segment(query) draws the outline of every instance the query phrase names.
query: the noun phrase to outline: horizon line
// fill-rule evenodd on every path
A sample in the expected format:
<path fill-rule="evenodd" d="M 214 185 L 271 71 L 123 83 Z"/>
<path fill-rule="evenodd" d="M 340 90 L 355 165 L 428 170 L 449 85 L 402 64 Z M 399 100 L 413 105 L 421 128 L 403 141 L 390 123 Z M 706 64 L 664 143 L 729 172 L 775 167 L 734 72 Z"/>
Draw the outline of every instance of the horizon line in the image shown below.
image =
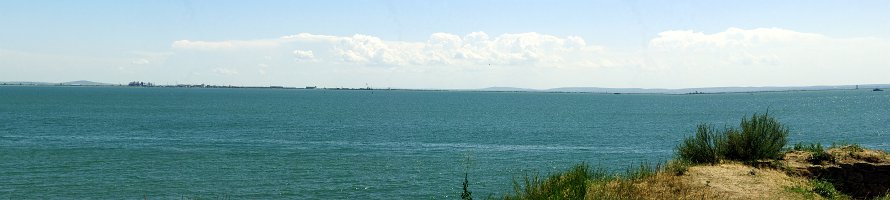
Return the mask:
<path fill-rule="evenodd" d="M 885 88 L 890 87 L 890 83 L 843 84 L 833 85 L 824 84 L 820 85 L 773 86 L 716 86 L 694 87 L 678 88 L 636 87 L 608 87 L 586 86 L 570 86 L 556 87 L 541 89 L 506 86 L 493 86 L 478 88 L 458 89 L 460 88 L 416 88 L 394 87 L 372 87 L 368 85 L 364 87 L 332 87 L 313 85 L 302 86 L 268 85 L 243 85 L 221 84 L 207 84 L 203 83 L 199 84 L 187 83 L 165 84 L 154 84 L 153 82 L 133 81 L 134 82 L 151 83 L 153 87 L 175 87 L 196 86 L 219 87 L 244 88 L 277 88 L 300 89 L 306 88 L 333 89 L 397 90 L 437 90 L 460 91 L 504 91 L 527 92 L 531 91 L 542 92 L 558 92 L 572 90 L 577 90 L 575 92 L 595 92 L 592 90 L 609 90 L 607 91 L 595 91 L 598 93 L 610 93 L 614 92 L 623 93 L 640 93 L 647 91 L 654 93 L 664 93 L 694 90 L 735 89 L 781 89 L 782 91 L 805 90 L 850 89 L 858 89 Z M 50 86 L 54 85 L 71 86 L 128 86 L 128 84 L 98 82 L 86 80 L 75 80 L 77 81 L 57 82 L 27 81 L 0 81 L 1 85 L 11 85 Z M 774 90 L 751 90 L 739 92 L 768 91 L 776 91 Z M 637 90 L 633 92 L 622 92 L 616 90 Z M 867 88 L 858 88 L 863 85 Z M 83 82 L 86 84 L 81 84 L 76 82 Z"/>

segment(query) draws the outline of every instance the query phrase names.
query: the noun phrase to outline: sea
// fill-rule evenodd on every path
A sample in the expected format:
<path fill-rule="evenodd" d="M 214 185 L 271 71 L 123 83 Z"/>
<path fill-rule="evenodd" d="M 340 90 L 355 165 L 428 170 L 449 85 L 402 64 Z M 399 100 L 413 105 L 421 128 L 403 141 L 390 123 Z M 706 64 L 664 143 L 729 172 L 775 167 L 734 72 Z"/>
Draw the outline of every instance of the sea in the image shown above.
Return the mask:
<path fill-rule="evenodd" d="M 1 86 L 0 91 L 0 199 L 459 199 L 465 177 L 474 197 L 500 196 L 513 192 L 513 181 L 532 175 L 544 176 L 582 163 L 618 172 L 628 167 L 665 162 L 674 157 L 677 143 L 693 134 L 697 124 L 706 123 L 719 128 L 737 126 L 740 120 L 755 113 L 768 113 L 790 128 L 789 144 L 800 142 L 854 144 L 869 148 L 890 150 L 890 92 L 874 92 L 870 90 L 836 90 L 682 95 L 447 91 L 259 89 L 25 86 Z"/>

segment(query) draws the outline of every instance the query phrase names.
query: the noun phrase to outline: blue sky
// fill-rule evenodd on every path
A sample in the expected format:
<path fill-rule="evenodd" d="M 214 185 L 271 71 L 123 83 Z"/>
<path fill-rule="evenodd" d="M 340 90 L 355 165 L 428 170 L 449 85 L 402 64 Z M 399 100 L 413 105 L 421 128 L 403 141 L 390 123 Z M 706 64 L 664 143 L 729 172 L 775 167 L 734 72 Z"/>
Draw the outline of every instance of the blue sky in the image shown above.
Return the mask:
<path fill-rule="evenodd" d="M 115 83 L 139 80 L 163 83 L 209 83 L 213 84 L 348 87 L 364 86 L 404 88 L 478 88 L 496 86 L 543 88 L 576 86 L 668 88 L 721 86 L 814 85 L 886 83 L 890 78 L 890 60 L 884 54 L 890 51 L 890 2 L 884 1 L 464 1 L 172 1 L 1 1 L 0 9 L 0 81 L 41 81 L 58 82 L 84 79 Z"/>

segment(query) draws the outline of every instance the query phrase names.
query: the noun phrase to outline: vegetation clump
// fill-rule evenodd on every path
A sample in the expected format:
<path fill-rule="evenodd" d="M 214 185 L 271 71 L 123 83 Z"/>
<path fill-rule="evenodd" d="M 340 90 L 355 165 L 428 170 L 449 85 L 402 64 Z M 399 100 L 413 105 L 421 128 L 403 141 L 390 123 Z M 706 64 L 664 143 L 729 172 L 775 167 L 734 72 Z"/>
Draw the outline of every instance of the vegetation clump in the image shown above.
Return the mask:
<path fill-rule="evenodd" d="M 825 199 L 852 199 L 851 197 L 842 193 L 836 189 L 834 185 L 830 182 L 822 179 L 813 179 L 808 182 L 808 185 L 796 185 L 792 187 L 787 187 L 786 190 L 790 192 L 798 194 L 805 199 L 817 199 L 816 195 Z M 879 196 L 878 198 L 873 198 L 876 200 L 882 200 Z"/>
<path fill-rule="evenodd" d="M 728 129 L 725 133 L 725 140 L 719 141 L 721 153 L 726 159 L 750 162 L 762 159 L 776 159 L 781 157 L 782 150 L 787 142 L 788 129 L 774 118 L 769 116 L 767 113 L 761 115 L 755 114 L 749 119 L 743 119 L 740 125 L 740 129 Z"/>
<path fill-rule="evenodd" d="M 472 200 L 472 192 L 470 192 L 468 188 L 469 188 L 468 174 L 466 173 L 465 172 L 465 177 L 462 185 L 463 189 L 462 193 L 461 194 L 461 199 L 464 200 Z"/>
<path fill-rule="evenodd" d="M 588 180 L 598 180 L 605 179 L 606 175 L 605 170 L 600 169 L 596 171 L 591 170 L 587 164 L 583 163 L 575 166 L 566 172 L 553 174 L 548 179 L 542 179 L 536 175 L 532 176 L 524 175 L 524 184 L 520 185 L 518 181 L 514 180 L 514 195 L 508 195 L 504 197 L 505 200 L 518 199 L 582 199 L 586 196 Z"/>
<path fill-rule="evenodd" d="M 719 143 L 717 139 L 718 135 L 711 125 L 703 124 L 699 124 L 696 130 L 696 135 L 685 139 L 677 149 L 677 153 L 681 160 L 697 163 L 716 164 L 719 160 L 717 146 Z"/>
<path fill-rule="evenodd" d="M 804 143 L 795 144 L 787 153 L 784 148 L 787 142 L 788 129 L 767 114 L 755 114 L 749 118 L 742 119 L 738 127 L 729 128 L 719 131 L 707 124 L 698 125 L 694 135 L 683 140 L 676 148 L 676 158 L 667 162 L 663 165 L 651 165 L 643 162 L 637 167 L 629 168 L 622 173 L 609 173 L 603 168 L 592 168 L 583 163 L 575 166 L 567 171 L 553 174 L 546 178 L 524 175 L 522 184 L 514 179 L 514 193 L 503 196 L 503 199 L 725 199 L 729 197 L 745 199 L 847 199 L 852 198 L 837 190 L 832 182 L 820 179 L 808 179 L 804 176 L 790 176 L 790 171 L 801 166 L 793 163 L 779 162 L 782 157 L 812 163 L 833 163 L 848 160 L 857 160 L 881 162 L 890 160 L 890 155 L 880 151 L 864 149 L 858 145 L 833 146 L 827 150 L 819 143 L 810 144 Z M 761 168 L 757 165 L 770 161 L 770 166 L 779 168 Z M 876 198 L 890 200 L 890 192 Z M 467 192 L 465 176 L 464 192 Z"/>
<path fill-rule="evenodd" d="M 811 154 L 806 160 L 812 164 L 834 163 L 835 159 L 833 155 L 825 151 L 825 150 L 821 144 L 817 143 L 803 144 L 805 143 L 796 143 L 792 149 L 792 150 L 810 152 Z"/>
<path fill-rule="evenodd" d="M 768 114 L 755 114 L 749 119 L 743 119 L 738 128 L 728 128 L 721 132 L 715 131 L 710 125 L 704 124 L 699 125 L 694 136 L 687 138 L 677 147 L 678 157 L 696 164 L 715 164 L 721 159 L 740 161 L 749 163 L 765 159 L 776 159 L 780 157 L 783 149 L 787 142 L 788 129 Z"/>
<path fill-rule="evenodd" d="M 524 176 L 524 185 L 514 180 L 514 193 L 506 195 L 502 199 L 632 199 L 718 199 L 722 196 L 704 188 L 708 186 L 694 184 L 675 174 L 676 170 L 682 168 L 684 172 L 688 166 L 682 163 L 670 162 L 664 167 L 660 165 L 651 165 L 647 163 L 642 163 L 635 167 L 630 167 L 622 173 L 609 173 L 602 167 L 591 168 L 585 164 L 578 165 L 567 171 L 554 174 L 543 180 L 536 176 Z"/>
<path fill-rule="evenodd" d="M 831 199 L 837 199 L 842 196 L 836 189 L 832 183 L 824 180 L 814 180 L 810 182 L 813 187 L 813 191 L 823 197 Z"/>

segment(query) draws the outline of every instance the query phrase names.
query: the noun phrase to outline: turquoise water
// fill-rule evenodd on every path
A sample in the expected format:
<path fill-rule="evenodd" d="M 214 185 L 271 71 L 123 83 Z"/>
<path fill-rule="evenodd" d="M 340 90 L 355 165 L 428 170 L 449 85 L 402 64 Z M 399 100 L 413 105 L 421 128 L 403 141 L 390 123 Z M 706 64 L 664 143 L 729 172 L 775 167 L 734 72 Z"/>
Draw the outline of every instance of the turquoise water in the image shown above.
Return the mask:
<path fill-rule="evenodd" d="M 371 199 L 455 199 L 459 195 L 464 172 L 469 173 L 471 189 L 478 198 L 511 191 L 511 177 L 536 172 L 545 174 L 583 161 L 617 170 L 643 161 L 660 162 L 670 158 L 677 143 L 691 132 L 700 121 L 721 126 L 736 125 L 743 116 L 767 110 L 791 128 L 791 142 L 808 141 L 827 143 L 842 141 L 861 144 L 866 147 L 890 150 L 890 93 L 861 90 L 692 95 L 628 95 L 549 93 L 300 90 L 90 87 L 8 87 L 0 87 L 0 199 L 42 198 L 171 198 L 194 197 L 208 198 Z"/>

